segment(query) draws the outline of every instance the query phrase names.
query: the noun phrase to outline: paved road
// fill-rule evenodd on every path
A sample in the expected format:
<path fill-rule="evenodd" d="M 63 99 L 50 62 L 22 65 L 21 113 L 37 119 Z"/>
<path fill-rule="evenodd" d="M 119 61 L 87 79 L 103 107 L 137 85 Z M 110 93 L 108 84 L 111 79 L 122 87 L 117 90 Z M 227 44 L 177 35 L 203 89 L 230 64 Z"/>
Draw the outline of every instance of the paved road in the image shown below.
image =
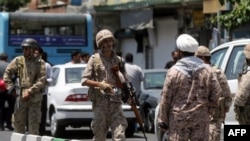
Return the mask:
<path fill-rule="evenodd" d="M 84 141 L 92 141 L 92 135 L 93 135 L 91 131 L 87 129 L 77 130 L 71 130 L 69 128 L 63 137 L 65 139 L 74 139 Z M 0 131 L 0 141 L 10 141 L 10 139 L 12 131 Z M 125 139 L 127 140 L 125 141 L 145 141 L 144 137 L 143 136 L 142 132 L 137 132 L 139 133 L 135 133 L 133 137 Z M 148 141 L 156 141 L 156 138 L 154 134 L 152 133 L 146 133 L 146 134 Z M 112 141 L 111 136 L 112 135 L 108 134 L 108 138 L 107 141 Z M 46 135 L 50 135 L 49 131 L 48 133 L 47 131 Z"/>

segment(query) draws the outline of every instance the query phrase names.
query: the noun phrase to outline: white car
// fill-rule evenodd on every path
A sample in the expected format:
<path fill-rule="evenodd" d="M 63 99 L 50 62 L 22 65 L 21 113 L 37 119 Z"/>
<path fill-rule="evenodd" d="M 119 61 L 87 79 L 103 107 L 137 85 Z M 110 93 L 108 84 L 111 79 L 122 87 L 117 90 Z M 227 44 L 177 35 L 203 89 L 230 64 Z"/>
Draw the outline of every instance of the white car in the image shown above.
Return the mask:
<path fill-rule="evenodd" d="M 244 54 L 243 53 L 243 49 L 246 44 L 250 43 L 250 39 L 239 39 L 241 40 L 237 40 L 225 43 L 211 50 L 211 63 L 222 69 L 225 73 L 227 77 L 232 96 L 234 97 L 238 87 L 238 76 L 242 71 L 245 60 Z M 233 106 L 231 106 L 230 111 L 227 113 L 225 121 L 225 125 L 227 125 L 238 124 L 238 123 L 235 118 L 235 114 L 233 110 Z M 158 128 L 156 125 L 155 131 L 158 141 L 166 141 L 168 136 L 164 133 L 158 130 Z M 159 115 L 158 114 L 158 107 L 159 109 L 158 105 L 155 112 L 155 116 Z M 155 124 L 157 125 L 157 120 L 154 120 Z M 224 125 L 222 125 L 222 130 L 224 127 Z M 223 136 L 222 134 L 222 138 L 223 140 Z M 223 134 L 223 129 L 222 132 Z"/>
<path fill-rule="evenodd" d="M 93 116 L 92 109 L 92 102 L 89 100 L 87 92 L 88 92 L 88 86 L 81 86 L 81 80 L 82 74 L 85 68 L 86 68 L 86 64 L 78 64 L 68 65 L 62 65 L 56 65 L 52 67 L 53 72 L 52 81 L 49 87 L 48 93 L 48 97 L 47 108 L 48 108 L 47 121 L 50 126 L 51 135 L 57 137 L 61 136 L 65 132 L 65 128 L 69 126 L 73 128 L 77 128 L 85 126 L 90 126 L 91 121 Z M 135 131 L 136 119 L 134 114 L 129 105 L 124 105 L 122 106 L 124 114 L 127 119 L 129 125 L 126 131 L 126 136 L 133 136 Z"/>

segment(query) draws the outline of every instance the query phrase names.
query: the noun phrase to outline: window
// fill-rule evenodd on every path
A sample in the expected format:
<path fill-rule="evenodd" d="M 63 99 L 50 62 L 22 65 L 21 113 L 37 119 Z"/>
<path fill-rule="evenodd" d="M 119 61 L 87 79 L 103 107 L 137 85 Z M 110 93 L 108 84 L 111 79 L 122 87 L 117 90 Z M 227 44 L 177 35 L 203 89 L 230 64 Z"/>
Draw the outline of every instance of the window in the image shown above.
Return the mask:
<path fill-rule="evenodd" d="M 164 80 L 165 82 L 166 72 L 147 72 L 149 73 L 145 73 L 144 78 L 144 88 L 147 89 L 161 89 L 163 88 Z"/>
<path fill-rule="evenodd" d="M 84 14 L 47 14 L 35 13 L 37 14 L 31 13 L 10 13 L 9 25 L 10 29 L 9 30 L 9 45 L 15 46 L 20 44 L 20 40 L 27 37 L 36 39 L 38 43 L 42 46 L 61 46 L 59 47 L 66 46 L 87 46 L 87 20 Z"/>
<path fill-rule="evenodd" d="M 58 77 L 60 70 L 59 68 L 53 68 L 52 73 L 52 83 L 51 84 L 52 86 L 56 85 L 57 81 L 58 81 Z"/>
<path fill-rule="evenodd" d="M 66 83 L 80 83 L 81 81 L 82 74 L 84 70 L 84 68 L 67 68 L 65 71 L 66 75 L 65 73 L 66 77 Z"/>
<path fill-rule="evenodd" d="M 226 53 L 228 49 L 228 47 L 226 48 L 224 48 L 215 52 L 211 55 L 211 64 L 220 68 L 221 68 L 222 63 L 224 59 Z"/>
<path fill-rule="evenodd" d="M 240 72 L 241 74 L 245 60 L 245 56 L 244 58 L 243 51 L 244 45 L 240 45 L 242 46 L 235 46 L 232 51 L 229 58 L 227 66 L 225 72 L 226 75 L 228 80 L 235 79 L 237 79 Z"/>

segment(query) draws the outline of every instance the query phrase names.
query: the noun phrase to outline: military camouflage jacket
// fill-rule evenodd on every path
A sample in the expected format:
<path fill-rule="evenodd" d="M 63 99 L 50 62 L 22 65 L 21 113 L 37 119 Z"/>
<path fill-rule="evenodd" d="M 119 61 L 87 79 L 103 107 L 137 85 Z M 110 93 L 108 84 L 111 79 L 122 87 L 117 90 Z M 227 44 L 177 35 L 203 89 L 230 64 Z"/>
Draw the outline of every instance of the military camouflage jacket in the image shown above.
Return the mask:
<path fill-rule="evenodd" d="M 100 57 L 100 61 L 97 63 L 95 60 L 96 55 L 92 55 L 89 60 L 86 68 L 83 74 L 81 82 L 83 85 L 86 80 L 92 80 L 100 82 L 105 81 L 105 82 L 110 84 L 117 88 L 119 87 L 117 86 L 116 85 L 116 78 L 111 69 L 111 68 L 114 64 L 118 65 L 119 61 L 121 61 L 121 59 L 116 60 L 118 59 L 116 58 L 120 56 L 117 56 L 114 52 L 112 58 L 106 58 L 100 51 L 99 55 Z M 92 92 L 95 98 L 92 98 L 92 100 L 97 99 L 104 98 L 104 95 L 106 94 L 100 93 L 100 92 L 98 88 L 95 88 L 96 91 Z M 121 96 L 122 95 L 112 95 L 109 97 L 111 101 L 118 102 L 122 103 Z M 127 79 L 126 75 L 125 76 Z"/>
<path fill-rule="evenodd" d="M 250 71 L 248 71 L 244 74 L 242 74 L 240 81 L 238 83 L 238 89 L 235 96 L 234 105 L 239 106 L 241 106 L 250 105 Z"/>
<path fill-rule="evenodd" d="M 223 90 L 221 94 L 221 96 L 225 98 L 226 102 L 226 106 L 229 107 L 231 106 L 232 102 L 232 98 L 231 93 L 227 80 L 226 76 L 222 70 L 214 66 L 213 65 L 213 70 L 216 74 L 218 81 L 220 84 L 222 90 Z"/>
<path fill-rule="evenodd" d="M 22 90 L 22 92 L 27 91 L 31 94 L 30 99 L 34 102 L 41 101 L 42 97 L 42 90 L 44 89 L 45 85 L 46 75 L 46 71 L 45 64 L 43 60 L 39 60 L 32 58 L 33 59 L 28 59 L 22 56 L 18 56 L 13 59 L 9 64 L 6 69 L 4 75 L 4 80 L 7 86 L 7 89 L 9 89 L 14 85 L 13 78 L 14 76 L 19 77 L 19 84 Z"/>
<path fill-rule="evenodd" d="M 217 103 L 219 96 L 221 92 L 221 88 L 217 79 L 215 75 L 212 71 L 212 68 L 205 65 L 202 60 L 196 57 L 185 57 L 178 61 L 173 67 L 168 70 L 167 75 L 165 80 L 161 97 L 159 113 L 158 117 L 158 121 L 166 123 L 168 125 L 172 120 L 177 122 L 180 121 L 201 121 L 208 122 L 210 115 L 209 110 L 217 107 Z"/>

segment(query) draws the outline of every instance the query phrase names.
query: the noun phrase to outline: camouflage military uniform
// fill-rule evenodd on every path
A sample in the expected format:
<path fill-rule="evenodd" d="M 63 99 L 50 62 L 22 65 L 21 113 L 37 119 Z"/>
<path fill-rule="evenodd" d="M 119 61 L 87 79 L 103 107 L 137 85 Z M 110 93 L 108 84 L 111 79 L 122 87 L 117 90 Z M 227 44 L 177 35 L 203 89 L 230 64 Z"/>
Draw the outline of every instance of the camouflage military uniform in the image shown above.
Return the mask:
<path fill-rule="evenodd" d="M 226 112 L 228 112 L 232 103 L 232 98 L 229 86 L 228 85 L 227 79 L 225 75 L 221 70 L 214 66 L 212 68 L 216 75 L 219 83 L 223 91 L 221 93 L 218 103 L 218 108 L 215 109 L 212 113 L 210 120 L 210 125 L 209 129 L 210 129 L 209 141 L 220 141 L 221 129 L 222 121 L 223 123 L 226 115 Z"/>
<path fill-rule="evenodd" d="M 106 95 L 108 94 L 102 92 L 97 88 L 91 92 L 91 95 L 89 95 L 92 100 L 93 111 L 94 115 L 93 119 L 91 123 L 91 127 L 94 134 L 93 140 L 96 141 L 105 141 L 106 139 L 106 135 L 108 131 L 109 127 L 110 127 L 112 132 L 113 138 L 114 141 L 125 141 L 125 130 L 127 127 L 127 121 L 123 114 L 122 108 L 122 104 L 121 95 L 116 93 L 115 95 Z M 114 59 L 118 56 L 114 55 L 112 59 L 108 59 L 104 57 L 102 53 L 99 53 L 100 59 L 100 63 L 96 63 L 95 58 L 97 56 L 93 55 L 89 60 L 89 61 L 82 78 L 82 83 L 86 81 L 86 80 L 95 79 L 95 81 L 99 81 L 100 82 L 104 81 L 114 86 L 116 86 L 116 79 L 114 74 L 112 73 L 111 68 L 113 65 L 117 63 L 116 59 Z"/>
<path fill-rule="evenodd" d="M 194 57 L 185 57 L 178 61 L 167 73 L 162 93 L 158 118 L 158 122 L 164 122 L 168 127 L 168 141 L 208 141 L 209 137 L 209 125 L 210 111 L 216 108 L 219 95 L 221 91 L 221 88 L 214 73 L 212 72 L 211 68 L 205 65 L 201 59 Z"/>
<path fill-rule="evenodd" d="M 238 83 L 238 89 L 236 93 L 234 103 L 235 109 L 234 109 L 236 114 L 236 118 L 239 122 L 239 124 L 245 124 L 249 125 L 250 123 L 250 95 L 249 97 L 250 93 L 250 71 L 245 72 L 247 73 L 243 73 Z M 249 68 L 248 69 L 249 71 Z"/>
<path fill-rule="evenodd" d="M 19 57 L 14 58 L 10 63 L 6 69 L 4 76 L 4 81 L 5 81 L 7 85 L 7 89 L 9 89 L 14 85 L 12 80 L 14 75 L 17 75 L 19 64 L 21 67 L 20 72 L 21 76 L 20 77 L 20 81 L 22 92 L 29 91 L 30 95 L 29 100 L 24 100 L 21 95 L 20 97 L 20 102 L 16 103 L 14 115 L 15 120 L 14 123 L 14 131 L 20 133 L 25 133 L 25 129 L 26 121 L 28 120 L 29 131 L 27 131 L 31 134 L 39 135 L 39 126 L 41 115 L 41 105 L 42 95 L 41 91 L 44 86 L 45 82 L 45 78 L 46 74 L 45 69 L 45 63 L 41 60 L 37 60 L 33 58 L 31 59 L 24 58 L 23 56 L 19 56 Z M 16 63 L 19 62 L 20 64 Z"/>

